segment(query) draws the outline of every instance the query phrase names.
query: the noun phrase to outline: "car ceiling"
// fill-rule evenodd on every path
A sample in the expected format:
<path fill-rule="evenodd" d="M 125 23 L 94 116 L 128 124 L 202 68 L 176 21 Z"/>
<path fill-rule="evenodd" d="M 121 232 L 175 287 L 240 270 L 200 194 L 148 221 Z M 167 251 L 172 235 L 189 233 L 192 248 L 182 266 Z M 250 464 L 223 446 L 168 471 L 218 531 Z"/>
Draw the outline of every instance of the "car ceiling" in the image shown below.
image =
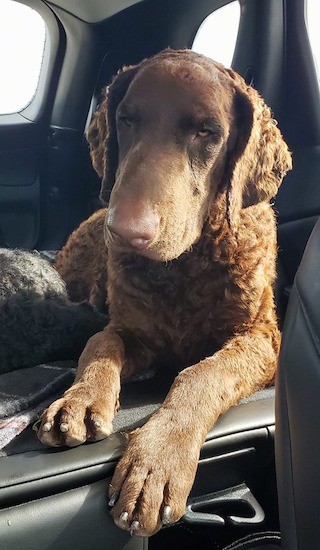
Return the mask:
<path fill-rule="evenodd" d="M 91 1 L 83 0 L 54 0 L 46 2 L 50 5 L 62 8 L 82 20 L 89 23 L 98 23 L 133 5 L 141 2 L 143 0 L 89 0 Z"/>

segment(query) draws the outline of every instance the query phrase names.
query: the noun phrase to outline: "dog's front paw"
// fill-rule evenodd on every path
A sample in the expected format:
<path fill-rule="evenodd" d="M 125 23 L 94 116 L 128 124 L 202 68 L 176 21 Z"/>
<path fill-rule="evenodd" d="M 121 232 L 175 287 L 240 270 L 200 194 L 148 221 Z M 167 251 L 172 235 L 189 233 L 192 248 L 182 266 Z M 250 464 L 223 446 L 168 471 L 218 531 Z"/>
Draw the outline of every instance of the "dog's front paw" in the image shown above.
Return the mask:
<path fill-rule="evenodd" d="M 169 525 L 179 520 L 185 512 L 186 502 L 193 483 L 198 462 L 200 445 L 195 445 L 185 433 L 177 433 L 177 430 L 170 430 L 170 426 L 154 422 L 152 418 L 145 426 L 131 435 L 128 446 L 117 467 L 109 488 L 109 506 L 113 506 L 111 513 L 116 524 L 132 534 L 140 536 L 149 536 L 154 534 L 164 525 Z"/>
<path fill-rule="evenodd" d="M 40 425 L 38 429 L 37 434 L 42 443 L 51 446 L 67 446 L 71 447 L 79 445 L 83 443 L 87 440 L 92 441 L 97 441 L 103 439 L 112 433 L 112 421 L 118 406 L 118 393 L 110 392 L 109 396 L 105 391 L 103 395 L 99 392 L 93 392 L 79 381 L 71 387 L 61 398 L 54 402 L 42 413 Z"/>

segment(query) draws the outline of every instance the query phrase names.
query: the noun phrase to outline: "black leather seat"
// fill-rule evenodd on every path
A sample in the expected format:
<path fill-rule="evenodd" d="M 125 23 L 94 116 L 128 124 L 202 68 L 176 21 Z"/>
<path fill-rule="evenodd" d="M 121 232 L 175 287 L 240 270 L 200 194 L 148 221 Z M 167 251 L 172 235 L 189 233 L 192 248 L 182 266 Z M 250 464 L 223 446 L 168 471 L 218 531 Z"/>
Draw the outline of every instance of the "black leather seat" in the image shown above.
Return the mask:
<path fill-rule="evenodd" d="M 292 288 L 283 330 L 283 336 L 276 389 L 276 459 L 280 520 L 283 550 L 320 550 L 320 544 L 320 402 L 320 219 L 316 225 L 309 240 Z"/>

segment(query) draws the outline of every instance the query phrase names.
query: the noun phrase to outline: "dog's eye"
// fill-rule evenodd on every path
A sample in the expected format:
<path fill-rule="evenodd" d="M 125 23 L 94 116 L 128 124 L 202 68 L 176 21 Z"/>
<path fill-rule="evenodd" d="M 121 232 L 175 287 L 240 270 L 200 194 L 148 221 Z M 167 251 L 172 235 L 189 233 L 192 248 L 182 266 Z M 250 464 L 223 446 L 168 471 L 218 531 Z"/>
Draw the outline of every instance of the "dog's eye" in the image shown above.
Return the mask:
<path fill-rule="evenodd" d="M 197 137 L 205 138 L 206 137 L 210 137 L 208 136 L 212 135 L 212 131 L 208 129 L 203 129 L 197 132 Z"/>
<path fill-rule="evenodd" d="M 133 123 L 132 119 L 131 119 L 127 116 L 123 115 L 118 118 L 118 120 L 119 122 L 127 126 L 128 127 L 132 127 Z"/>

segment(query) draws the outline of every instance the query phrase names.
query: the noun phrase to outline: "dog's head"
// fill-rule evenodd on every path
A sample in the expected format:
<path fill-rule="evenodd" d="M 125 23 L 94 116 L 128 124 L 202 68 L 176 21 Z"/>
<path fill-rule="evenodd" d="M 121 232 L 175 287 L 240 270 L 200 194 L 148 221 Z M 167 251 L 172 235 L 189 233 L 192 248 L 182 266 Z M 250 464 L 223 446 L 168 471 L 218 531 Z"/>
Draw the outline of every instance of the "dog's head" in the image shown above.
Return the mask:
<path fill-rule="evenodd" d="M 187 250 L 199 239 L 205 222 L 214 211 L 217 194 L 223 194 L 226 200 L 222 201 L 231 229 L 236 232 L 241 209 L 273 198 L 285 174 L 291 167 L 291 157 L 268 108 L 255 90 L 247 85 L 240 76 L 205 57 L 188 50 L 167 50 L 135 66 L 122 69 L 105 92 L 105 97 L 93 119 L 88 134 L 93 165 L 103 181 L 101 195 L 106 202 L 110 197 L 106 225 L 106 236 L 110 244 L 125 250 L 135 251 L 152 259 L 162 261 L 174 259 Z"/>

